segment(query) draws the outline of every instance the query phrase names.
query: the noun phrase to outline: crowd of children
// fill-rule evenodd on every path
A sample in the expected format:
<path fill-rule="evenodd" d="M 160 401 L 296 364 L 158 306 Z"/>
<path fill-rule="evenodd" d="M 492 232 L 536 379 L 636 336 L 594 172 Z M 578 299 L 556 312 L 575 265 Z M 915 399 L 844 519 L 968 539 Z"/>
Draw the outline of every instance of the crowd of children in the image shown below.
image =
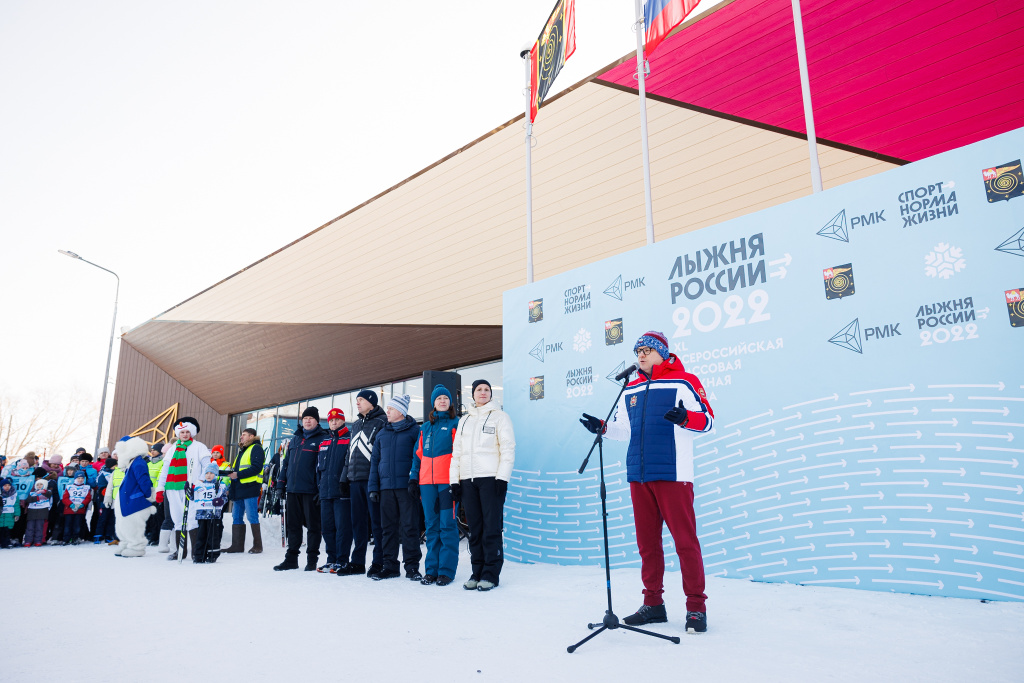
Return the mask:
<path fill-rule="evenodd" d="M 79 448 L 65 467 L 59 455 L 42 461 L 32 452 L 9 462 L 5 456 L 0 456 L 0 549 L 39 547 L 43 545 L 77 545 L 91 540 L 95 544 L 118 545 L 115 508 L 124 473 L 118 466 L 117 452 L 101 448 L 101 459 L 95 462 L 92 455 Z M 195 518 L 199 525 L 198 542 L 192 556 L 195 562 L 215 562 L 219 554 L 223 527 L 220 520 L 227 498 L 227 486 L 218 476 L 217 463 L 211 463 L 194 493 Z M 158 504 L 147 525 L 146 536 L 150 546 L 161 542 L 161 529 L 166 526 L 164 504 Z M 163 468 L 163 454 L 170 449 L 160 442 L 151 446 L 146 461 L 154 488 Z"/>

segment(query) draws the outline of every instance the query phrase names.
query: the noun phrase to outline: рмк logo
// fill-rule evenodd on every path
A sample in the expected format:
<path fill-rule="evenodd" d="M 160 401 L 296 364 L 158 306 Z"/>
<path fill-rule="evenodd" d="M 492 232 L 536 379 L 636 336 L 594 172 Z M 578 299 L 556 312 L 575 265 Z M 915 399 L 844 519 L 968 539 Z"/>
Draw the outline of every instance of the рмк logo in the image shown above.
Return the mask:
<path fill-rule="evenodd" d="M 825 289 L 826 300 L 836 299 L 855 294 L 854 281 L 852 263 L 841 265 L 823 269 L 823 274 Z"/>
<path fill-rule="evenodd" d="M 622 318 L 611 320 L 605 322 L 605 345 L 615 345 L 621 343 L 623 339 L 623 331 Z"/>
<path fill-rule="evenodd" d="M 1014 327 L 1024 327 L 1024 288 L 1009 290 L 1004 292 L 1011 326 Z"/>
<path fill-rule="evenodd" d="M 622 294 L 622 277 L 621 274 L 602 292 L 606 295 L 621 301 L 623 297 Z"/>
<path fill-rule="evenodd" d="M 1024 257 L 1024 228 L 1022 228 L 995 248 L 997 250 L 1005 253 Z"/>
<path fill-rule="evenodd" d="M 538 299 L 529 302 L 529 323 L 535 323 L 543 320 L 543 299 Z"/>
<path fill-rule="evenodd" d="M 837 214 L 824 226 L 816 233 L 821 236 L 840 241 L 849 242 L 847 227 L 846 213 L 845 208 Z"/>
<path fill-rule="evenodd" d="M 1024 195 L 1024 174 L 1022 174 L 1021 162 L 1019 159 L 993 168 L 983 169 L 982 173 L 985 184 L 987 197 L 989 202 L 1007 200 Z"/>
<path fill-rule="evenodd" d="M 841 330 L 832 336 L 828 341 L 842 348 L 858 353 L 862 353 L 862 347 L 860 331 L 859 319 L 855 319 Z"/>

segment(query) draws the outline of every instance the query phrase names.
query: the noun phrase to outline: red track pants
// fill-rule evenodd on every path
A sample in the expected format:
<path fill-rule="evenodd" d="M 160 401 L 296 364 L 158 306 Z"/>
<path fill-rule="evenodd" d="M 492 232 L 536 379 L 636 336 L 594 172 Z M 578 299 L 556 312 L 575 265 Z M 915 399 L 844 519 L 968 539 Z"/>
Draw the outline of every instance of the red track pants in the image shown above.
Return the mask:
<path fill-rule="evenodd" d="M 630 482 L 637 541 L 642 564 L 641 576 L 644 587 L 644 605 L 663 605 L 665 562 L 662 535 L 663 523 L 668 525 L 680 561 L 683 589 L 687 597 L 686 611 L 706 612 L 705 578 L 700 546 L 697 536 L 693 504 L 694 492 L 692 482 L 653 481 L 644 483 Z"/>

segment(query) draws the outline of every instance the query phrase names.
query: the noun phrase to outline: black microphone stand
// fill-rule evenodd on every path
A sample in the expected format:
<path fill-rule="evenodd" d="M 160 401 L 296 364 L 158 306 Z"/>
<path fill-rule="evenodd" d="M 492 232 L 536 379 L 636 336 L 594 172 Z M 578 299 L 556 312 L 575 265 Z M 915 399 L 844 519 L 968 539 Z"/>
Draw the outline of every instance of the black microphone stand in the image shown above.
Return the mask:
<path fill-rule="evenodd" d="M 587 455 L 578 471 L 582 475 L 596 446 L 599 456 L 600 492 L 606 576 L 607 602 L 608 606 L 601 623 L 588 623 L 587 627 L 591 630 L 598 629 L 575 644 L 567 647 L 567 652 L 572 653 L 579 647 L 606 630 L 622 629 L 670 641 L 675 644 L 680 644 L 680 637 L 665 635 L 641 629 L 622 623 L 613 611 L 610 570 L 609 543 L 607 521 L 606 496 L 603 455 L 603 430 L 599 430 Z M 623 380 L 618 394 L 604 422 L 605 425 L 610 421 L 624 392 L 629 380 L 629 374 Z"/>

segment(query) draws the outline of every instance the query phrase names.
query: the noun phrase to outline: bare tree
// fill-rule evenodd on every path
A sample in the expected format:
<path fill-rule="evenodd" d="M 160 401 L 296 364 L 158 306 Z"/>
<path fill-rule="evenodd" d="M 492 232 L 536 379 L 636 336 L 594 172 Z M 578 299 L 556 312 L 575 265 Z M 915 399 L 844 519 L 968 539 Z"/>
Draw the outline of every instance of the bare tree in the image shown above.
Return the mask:
<path fill-rule="evenodd" d="M 61 449 L 73 437 L 83 438 L 88 435 L 87 429 L 90 421 L 94 419 L 98 409 L 97 402 L 78 388 L 73 388 L 64 392 L 40 391 L 29 397 L 21 396 L 10 393 L 0 394 L 0 449 L 10 457 L 20 455 L 30 449 L 51 454 Z"/>

